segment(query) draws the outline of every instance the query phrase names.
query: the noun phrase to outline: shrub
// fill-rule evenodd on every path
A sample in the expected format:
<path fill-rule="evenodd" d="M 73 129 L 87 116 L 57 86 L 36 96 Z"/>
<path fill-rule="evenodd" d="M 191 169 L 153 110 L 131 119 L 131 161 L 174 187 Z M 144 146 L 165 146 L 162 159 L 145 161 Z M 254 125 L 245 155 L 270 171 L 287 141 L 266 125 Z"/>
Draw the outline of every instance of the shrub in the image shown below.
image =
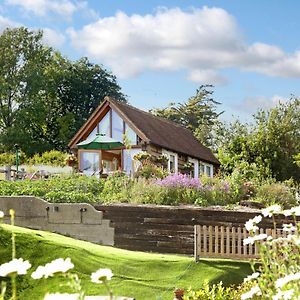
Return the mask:
<path fill-rule="evenodd" d="M 58 191 L 52 191 L 47 193 L 46 192 L 45 197 L 44 197 L 46 201 L 54 203 L 84 203 L 89 202 L 87 203 L 92 203 L 97 201 L 97 198 L 92 193 L 88 192 L 82 193 L 84 192 L 70 191 L 72 192 Z"/>
<path fill-rule="evenodd" d="M 109 176 L 104 180 L 103 189 L 100 196 L 100 199 L 109 202 L 113 202 L 118 200 L 124 202 L 128 202 L 130 198 L 129 198 L 128 194 L 131 187 L 131 185 L 133 181 L 125 174 L 121 172 L 115 172 L 115 173 Z"/>
<path fill-rule="evenodd" d="M 64 152 L 62 152 L 55 150 L 50 150 L 52 151 L 45 152 L 40 155 L 41 154 L 36 154 L 31 158 L 29 162 L 34 165 L 45 165 L 58 166 L 62 167 L 66 166 L 66 161 L 68 157 L 68 154 Z"/>
<path fill-rule="evenodd" d="M 203 285 L 204 286 L 200 289 L 196 291 L 189 289 L 186 294 L 183 298 L 185 300 L 234 300 L 241 299 L 241 296 L 246 289 L 248 284 L 243 284 L 239 286 L 236 286 L 224 287 L 222 281 L 217 284 L 209 285 L 210 284 L 206 281 Z"/>
<path fill-rule="evenodd" d="M 297 203 L 296 197 L 293 193 L 291 189 L 287 185 L 283 183 L 277 182 L 278 183 L 264 184 L 257 189 L 257 195 L 256 200 L 267 206 L 274 204 L 278 204 L 284 207 L 290 207 L 298 204 Z"/>
<path fill-rule="evenodd" d="M 14 153 L 0 153 L 0 166 L 11 165 L 9 166 L 16 165 L 16 154 Z M 19 164 L 24 164 L 22 163 L 26 162 L 26 157 L 24 153 L 20 152 L 19 155 Z"/>
<path fill-rule="evenodd" d="M 142 166 L 140 168 L 137 173 L 137 177 L 140 177 L 148 179 L 153 178 L 162 178 L 166 176 L 168 174 L 166 170 L 165 170 L 161 167 L 159 167 L 150 161 L 147 160 L 142 162 Z"/>

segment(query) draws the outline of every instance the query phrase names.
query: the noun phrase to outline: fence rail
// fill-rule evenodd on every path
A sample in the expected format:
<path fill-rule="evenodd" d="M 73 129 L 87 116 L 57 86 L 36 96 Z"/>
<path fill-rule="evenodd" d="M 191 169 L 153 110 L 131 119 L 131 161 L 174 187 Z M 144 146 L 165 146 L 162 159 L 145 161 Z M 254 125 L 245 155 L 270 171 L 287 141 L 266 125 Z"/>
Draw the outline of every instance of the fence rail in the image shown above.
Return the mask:
<path fill-rule="evenodd" d="M 246 245 L 242 244 L 244 239 L 250 236 L 245 228 L 237 227 L 214 226 L 198 225 L 194 225 L 194 256 L 196 261 L 198 261 L 200 257 L 213 258 L 247 259 L 258 258 L 258 249 L 257 244 L 252 245 L 250 244 Z M 266 234 L 274 238 L 279 237 L 286 237 L 287 234 L 280 229 L 266 229 L 260 228 L 258 234 Z"/>

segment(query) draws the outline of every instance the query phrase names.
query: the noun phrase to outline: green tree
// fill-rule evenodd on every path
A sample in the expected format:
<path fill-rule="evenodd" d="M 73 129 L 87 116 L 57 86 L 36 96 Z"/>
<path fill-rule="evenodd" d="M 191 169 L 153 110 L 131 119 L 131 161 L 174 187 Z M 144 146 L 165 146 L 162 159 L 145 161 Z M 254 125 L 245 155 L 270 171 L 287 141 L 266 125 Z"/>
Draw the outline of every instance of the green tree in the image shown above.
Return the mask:
<path fill-rule="evenodd" d="M 41 83 L 43 80 L 41 72 L 49 57 L 50 52 L 49 49 L 44 47 L 41 42 L 42 36 L 42 31 L 33 32 L 23 27 L 15 29 L 6 29 L 0 36 L 0 126 L 1 130 L 6 130 L 12 127 L 15 121 L 16 116 L 16 112 L 19 108 L 26 100 L 39 91 Z"/>
<path fill-rule="evenodd" d="M 214 100 L 212 86 L 210 85 L 202 85 L 196 90 L 196 94 L 188 99 L 187 102 L 181 103 L 171 103 L 165 108 L 152 110 L 151 112 L 156 115 L 167 119 L 175 122 L 191 130 L 198 139 L 205 145 L 210 147 L 213 146 L 213 127 L 217 125 L 219 116 L 224 112 L 217 113 L 216 108 L 220 103 Z"/>
<path fill-rule="evenodd" d="M 112 96 L 121 101 L 126 101 L 126 96 L 122 93 L 115 76 L 97 64 L 92 64 L 85 58 L 73 62 L 64 57 L 57 51 L 43 45 L 41 31 L 34 32 L 24 28 L 6 29 L 0 36 L 0 140 L 2 150 L 11 150 L 16 142 L 20 145 L 22 150 L 27 154 L 31 155 L 35 153 L 53 149 L 61 150 L 65 149 L 69 140 L 82 125 L 93 111 L 103 100 L 105 96 Z"/>
<path fill-rule="evenodd" d="M 296 98 L 292 98 L 289 102 L 279 104 L 275 107 L 267 111 L 259 110 L 254 116 L 254 124 L 249 125 L 236 122 L 224 127 L 222 138 L 219 138 L 219 145 L 218 156 L 222 164 L 223 171 L 230 173 L 236 168 L 241 165 L 247 165 L 259 171 L 260 175 L 266 177 L 271 176 L 279 180 L 284 180 L 292 178 L 300 182 L 300 168 L 295 162 L 295 158 L 300 151 L 300 100 Z"/>

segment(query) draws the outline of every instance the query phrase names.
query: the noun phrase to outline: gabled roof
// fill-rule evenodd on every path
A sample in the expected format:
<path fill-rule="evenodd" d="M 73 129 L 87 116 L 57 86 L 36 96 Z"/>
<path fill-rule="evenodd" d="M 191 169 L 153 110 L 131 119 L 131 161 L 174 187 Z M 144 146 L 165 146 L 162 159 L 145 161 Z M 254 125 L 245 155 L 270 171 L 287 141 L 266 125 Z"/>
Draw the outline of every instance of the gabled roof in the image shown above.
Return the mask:
<path fill-rule="evenodd" d="M 78 143 L 83 136 L 84 131 L 89 128 L 89 124 L 94 123 L 92 119 L 97 117 L 101 111 L 101 110 L 108 102 L 110 107 L 115 110 L 142 139 L 149 143 L 151 143 L 166 149 L 196 158 L 219 165 L 220 163 L 216 157 L 215 157 L 210 149 L 202 145 L 194 136 L 191 131 L 182 126 L 168 120 L 152 115 L 152 114 L 120 102 L 108 97 L 106 97 L 104 102 L 96 110 L 74 137 L 68 146 L 72 148 L 74 144 Z"/>

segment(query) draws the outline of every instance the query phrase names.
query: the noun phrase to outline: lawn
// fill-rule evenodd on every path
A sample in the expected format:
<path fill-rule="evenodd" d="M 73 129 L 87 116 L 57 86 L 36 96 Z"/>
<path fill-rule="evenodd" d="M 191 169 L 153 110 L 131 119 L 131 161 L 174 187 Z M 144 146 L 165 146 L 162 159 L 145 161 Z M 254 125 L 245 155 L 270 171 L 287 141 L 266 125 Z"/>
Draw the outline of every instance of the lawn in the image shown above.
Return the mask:
<path fill-rule="evenodd" d="M 42 299 L 46 291 L 66 291 L 67 287 L 61 286 L 63 281 L 61 277 L 33 281 L 29 276 L 32 271 L 39 265 L 47 263 L 56 258 L 63 257 L 70 257 L 75 265 L 75 271 L 82 280 L 82 284 L 88 295 L 105 294 L 103 287 L 90 282 L 90 274 L 100 268 L 111 268 L 114 274 L 111 285 L 115 295 L 131 296 L 138 300 L 165 299 L 171 299 L 173 287 L 191 288 L 199 288 L 206 279 L 212 282 L 222 281 L 226 285 L 240 283 L 246 275 L 251 274 L 249 263 L 226 260 L 202 260 L 198 263 L 194 262 L 192 257 L 138 252 L 129 251 L 90 243 L 47 232 L 33 230 L 7 225 L 1 225 L 0 234 L 0 264 L 10 260 L 11 250 L 11 242 L 10 238 L 12 230 L 16 233 L 17 247 L 17 257 L 22 257 L 29 260 L 33 266 L 28 275 L 23 276 L 18 285 L 20 292 L 20 299 Z"/>

